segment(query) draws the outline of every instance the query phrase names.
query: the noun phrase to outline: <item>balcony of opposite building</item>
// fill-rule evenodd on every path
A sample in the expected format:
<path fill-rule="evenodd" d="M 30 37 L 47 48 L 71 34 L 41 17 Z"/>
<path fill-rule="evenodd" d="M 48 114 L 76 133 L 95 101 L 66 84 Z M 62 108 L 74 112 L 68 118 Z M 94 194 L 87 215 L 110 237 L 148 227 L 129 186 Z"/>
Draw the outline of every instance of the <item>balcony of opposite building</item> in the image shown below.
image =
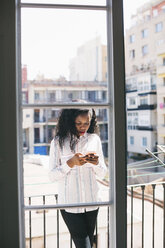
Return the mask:
<path fill-rule="evenodd" d="M 140 104 L 142 105 L 138 105 L 138 110 L 152 110 L 156 109 L 157 105 L 158 104 Z"/>
<path fill-rule="evenodd" d="M 140 130 L 144 131 L 142 130 L 147 131 L 156 131 L 156 126 L 151 125 L 149 126 L 145 126 L 139 125 L 135 128 L 138 130 Z"/>

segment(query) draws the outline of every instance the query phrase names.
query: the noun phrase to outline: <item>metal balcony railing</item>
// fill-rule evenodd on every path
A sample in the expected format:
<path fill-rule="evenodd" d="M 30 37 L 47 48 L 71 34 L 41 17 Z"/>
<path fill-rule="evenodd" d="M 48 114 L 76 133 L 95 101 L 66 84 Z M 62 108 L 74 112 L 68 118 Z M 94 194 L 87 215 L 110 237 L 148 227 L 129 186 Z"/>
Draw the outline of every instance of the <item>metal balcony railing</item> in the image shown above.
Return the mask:
<path fill-rule="evenodd" d="M 146 228 L 147 224 L 146 212 L 150 215 L 151 223 L 149 224 L 151 229 L 150 238 L 150 243 L 152 243 L 151 248 L 158 248 L 156 245 L 156 230 L 157 226 L 156 224 L 157 220 L 156 207 L 162 208 L 163 218 L 158 220 L 161 222 L 162 228 L 163 229 L 158 231 L 163 233 L 161 235 L 163 239 L 162 242 L 163 246 L 159 247 L 165 247 L 165 191 L 165 183 L 156 183 L 154 184 L 143 184 L 128 186 L 127 189 L 127 194 L 130 199 L 131 204 L 130 208 L 131 210 L 130 219 L 130 234 L 128 238 L 128 247 L 133 248 L 140 247 L 143 248 L 149 246 L 145 246 L 146 239 L 147 237 L 146 232 L 147 234 L 149 227 Z M 42 247 L 44 248 L 48 247 L 47 236 L 48 223 L 47 220 L 48 209 L 46 209 L 46 201 L 48 197 L 53 196 L 56 203 L 58 198 L 57 194 L 54 195 L 46 195 L 40 196 L 28 197 L 28 206 L 32 206 L 32 199 L 38 197 L 42 198 L 43 209 L 38 210 L 41 214 L 43 229 L 43 234 L 39 237 L 42 238 Z M 33 248 L 33 242 L 35 238 L 32 234 L 33 232 L 32 212 L 37 210 L 34 207 L 34 211 L 32 208 L 28 213 L 29 217 L 28 218 L 28 223 L 29 235 L 26 241 L 26 247 Z M 57 248 L 63 248 L 60 244 L 61 238 L 62 240 L 60 229 L 61 222 L 60 219 L 60 213 L 59 209 L 56 209 L 56 222 L 54 228 L 56 231 L 56 244 L 53 246 Z M 137 214 L 137 207 L 135 201 L 137 199 L 142 201 L 139 205 L 141 209 L 141 218 L 140 223 L 141 227 L 140 230 L 136 230 L 134 219 Z M 107 207 L 107 217 L 106 221 L 107 229 L 107 236 L 106 247 L 109 248 L 110 229 L 109 226 L 109 207 Z M 94 248 L 103 248 L 98 246 L 98 239 L 99 233 L 98 222 L 96 222 L 96 226 L 94 236 Z M 162 186 L 162 194 L 161 199 L 156 198 L 156 188 Z M 140 246 L 137 245 L 134 239 L 135 231 L 138 236 L 141 243 Z M 73 241 L 70 235 L 70 240 L 67 248 L 73 248 Z M 151 206 L 150 212 L 145 206 L 148 201 Z M 150 194 L 146 192 L 149 185 L 152 189 Z"/>
<path fill-rule="evenodd" d="M 37 227 L 33 227 L 32 220 L 33 220 L 32 213 L 34 212 L 42 214 L 41 219 L 42 217 L 42 222 L 43 228 L 42 226 L 43 233 L 38 237 L 42 238 L 42 247 L 45 248 L 47 247 L 47 229 L 49 228 L 47 224 L 47 214 L 49 213 L 50 209 L 50 204 L 48 208 L 47 205 L 47 201 L 50 197 L 54 197 L 55 204 L 58 204 L 58 195 L 56 194 L 51 194 L 47 195 L 39 195 L 35 196 L 25 197 L 25 210 L 28 214 L 28 223 L 25 223 L 27 228 L 28 225 L 28 228 L 28 237 L 26 237 L 26 247 L 31 248 L 33 248 L 33 241 L 36 237 L 33 237 L 33 228 Z M 56 244 L 54 244 L 54 247 L 59 248 L 63 248 L 60 244 L 60 235 L 63 235 L 60 231 L 60 225 L 61 223 L 60 218 L 61 220 L 60 208 L 55 209 L 51 208 L 56 211 L 56 222 L 56 228 L 54 227 L 56 229 L 56 233 L 53 234 L 56 236 Z M 98 221 L 96 221 L 96 223 L 94 235 L 94 241 L 93 246 L 94 248 L 98 248 L 98 233 L 99 235 Z M 106 224 L 107 228 L 106 232 L 107 234 L 107 248 L 109 248 L 109 234 L 110 236 L 109 227 L 110 223 L 109 222 L 109 206 L 107 206 L 107 218 L 105 221 L 108 223 Z M 41 204 L 39 209 L 36 209 L 35 205 L 33 208 L 32 200 L 37 199 L 39 200 L 40 197 L 40 204 Z M 73 243 L 71 235 L 69 233 L 70 238 L 69 245 L 68 243 L 68 248 L 72 248 L 73 247 Z M 26 207 L 30 207 L 30 210 L 26 209 Z"/>
<path fill-rule="evenodd" d="M 127 219 L 128 223 L 127 228 L 128 232 L 127 247 L 132 248 L 138 248 L 136 247 L 145 248 L 161 248 L 165 247 L 165 184 L 164 180 L 165 170 L 165 164 L 163 160 L 165 153 L 165 145 L 157 145 L 157 150 L 159 151 L 152 152 L 147 148 L 146 151 L 151 158 L 145 161 L 141 161 L 128 165 L 127 174 L 128 182 L 130 178 L 131 179 L 138 180 L 138 182 L 143 181 L 145 177 L 150 177 L 151 182 L 155 176 L 159 178 L 159 182 L 143 183 L 134 184 L 127 186 Z"/>
<path fill-rule="evenodd" d="M 134 247 L 138 247 L 145 248 L 143 247 L 148 247 L 150 246 L 145 246 L 146 240 L 145 240 L 147 229 L 144 227 L 147 226 L 147 220 L 145 220 L 146 215 L 144 214 L 149 210 L 145 208 L 145 204 L 147 201 L 151 203 L 152 204 L 152 208 L 151 213 L 148 212 L 147 214 L 150 214 L 151 220 L 152 224 L 150 236 L 150 244 L 152 244 L 153 245 L 149 247 L 155 248 L 159 247 L 161 248 L 165 247 L 165 183 L 159 183 L 157 184 L 147 184 L 145 185 L 141 184 L 127 187 L 127 193 L 131 198 L 131 222 L 130 220 L 131 225 L 129 239 L 130 237 L 129 243 L 130 243 L 129 247 L 133 248 Z M 136 199 L 141 199 L 141 228 L 140 232 L 136 235 L 139 235 L 139 239 L 141 239 L 141 246 L 138 246 L 134 241 L 134 231 L 135 233 L 134 226 L 134 219 L 136 215 L 134 200 Z M 161 237 L 162 235 L 163 237 L 162 244 L 164 245 L 160 247 L 156 245 L 155 233 L 156 227 L 157 229 L 156 222 L 157 218 L 155 210 L 156 206 L 162 209 L 163 215 L 163 219 L 160 219 L 160 226 L 163 225 Z M 161 185 L 163 190 L 162 199 L 156 199 L 155 194 L 156 186 L 160 185 L 159 186 Z M 149 186 L 152 187 L 152 193 L 148 194 L 149 193 L 145 193 L 145 189 Z M 141 189 L 141 193 L 140 191 L 139 189 Z"/>

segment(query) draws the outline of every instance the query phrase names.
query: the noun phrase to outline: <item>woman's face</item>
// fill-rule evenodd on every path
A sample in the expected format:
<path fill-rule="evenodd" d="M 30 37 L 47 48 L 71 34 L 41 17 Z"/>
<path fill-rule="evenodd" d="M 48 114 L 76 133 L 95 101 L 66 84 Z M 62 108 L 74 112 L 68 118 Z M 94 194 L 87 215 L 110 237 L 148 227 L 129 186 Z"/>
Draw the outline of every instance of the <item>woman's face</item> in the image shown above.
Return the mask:
<path fill-rule="evenodd" d="M 78 115 L 75 120 L 75 126 L 77 130 L 79 136 L 85 135 L 84 134 L 86 131 L 87 133 L 87 129 L 88 130 L 90 126 L 90 123 L 91 119 L 90 114 L 85 114 L 81 115 Z"/>

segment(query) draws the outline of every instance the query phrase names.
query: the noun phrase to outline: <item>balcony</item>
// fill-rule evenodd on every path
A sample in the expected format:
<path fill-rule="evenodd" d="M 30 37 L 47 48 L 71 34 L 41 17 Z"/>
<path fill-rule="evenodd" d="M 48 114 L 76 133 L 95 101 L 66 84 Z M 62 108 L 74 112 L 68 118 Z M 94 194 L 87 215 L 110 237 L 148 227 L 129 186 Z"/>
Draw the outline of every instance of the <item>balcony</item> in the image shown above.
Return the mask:
<path fill-rule="evenodd" d="M 164 247 L 163 245 L 165 242 L 164 230 L 165 226 L 165 217 L 164 213 L 165 197 L 164 199 L 165 191 L 165 186 L 164 182 L 159 184 L 146 184 L 148 185 L 143 184 L 135 186 L 128 186 L 127 190 L 128 194 L 128 222 L 127 229 L 129 237 L 127 241 L 128 242 L 127 247 L 143 247 L 147 248 L 152 247 Z"/>
<path fill-rule="evenodd" d="M 163 235 L 163 227 L 165 227 L 164 211 L 165 197 L 165 183 L 163 182 L 153 181 L 154 180 L 159 177 L 164 175 L 164 172 L 156 172 L 156 168 L 163 167 L 164 164 L 158 165 L 156 158 L 131 164 L 127 169 L 128 173 L 127 178 L 135 181 L 132 184 L 127 186 L 127 234 L 128 232 L 127 247 L 130 248 L 143 247 L 148 248 L 152 247 L 153 241 L 155 244 L 155 248 L 159 247 L 163 247 L 163 243 L 165 238 Z M 62 248 L 70 248 L 75 247 L 61 216 L 60 211 L 60 205 L 58 205 L 58 193 L 55 191 L 56 183 L 50 183 L 45 173 L 45 169 L 41 170 L 42 166 L 36 166 L 34 171 L 34 164 L 29 169 L 29 162 L 25 168 L 25 172 L 27 176 L 25 179 L 25 191 L 26 195 L 24 199 L 25 207 L 25 228 L 26 248 L 35 248 L 42 247 L 47 248 L 51 247 Z M 109 248 L 110 246 L 109 242 L 111 237 L 110 214 L 110 207 L 105 205 L 100 207 L 94 235 L 94 248 Z M 140 176 L 139 183 L 144 177 L 148 177 L 148 174 L 152 174 L 152 178 L 151 183 L 140 183 L 134 184 Z M 109 186 L 107 183 L 103 185 L 99 183 L 100 187 L 104 187 L 101 193 L 106 192 L 106 198 L 109 193 Z M 55 193 L 46 194 L 48 189 Z M 44 193 L 40 195 L 41 186 Z M 35 182 L 33 175 L 35 175 L 37 181 Z M 29 193 L 29 185 L 31 188 L 31 193 Z M 39 161 L 45 163 L 45 159 Z M 163 145 L 161 149 L 165 149 Z M 155 155 L 158 153 L 150 153 Z M 30 174 L 32 177 L 28 178 Z"/>
<path fill-rule="evenodd" d="M 154 104 L 149 104 L 151 105 L 147 104 L 143 104 L 138 106 L 138 110 L 152 110 L 156 109 L 156 106 L 158 105 Z"/>
<path fill-rule="evenodd" d="M 138 88 L 138 95 L 141 96 L 147 95 L 150 94 L 155 94 L 156 96 L 156 88 L 157 88 L 155 84 L 151 84 L 153 85 L 143 86 Z"/>
<path fill-rule="evenodd" d="M 165 208 L 164 210 L 165 202 L 165 183 L 155 183 L 151 184 L 141 184 L 129 186 L 127 188 L 127 201 L 128 205 L 127 220 L 127 230 L 128 234 L 127 247 L 143 247 L 147 248 L 154 247 L 152 244 L 156 245 L 155 247 L 163 247 L 163 243 L 165 242 L 165 236 L 163 235 L 165 226 Z M 58 194 L 51 195 L 40 195 L 31 197 L 31 196 L 25 198 L 26 205 L 25 210 L 26 241 L 26 247 L 52 247 L 52 244 L 58 248 L 68 247 L 69 248 L 75 247 L 71 237 L 62 219 L 58 206 L 50 205 L 54 200 L 54 204 L 56 205 L 58 201 Z M 110 228 L 109 215 L 110 207 L 100 207 L 94 234 L 94 247 L 103 248 L 109 248 Z M 38 202 L 39 206 L 34 206 Z"/>
<path fill-rule="evenodd" d="M 39 104 L 46 103 L 47 102 L 47 98 L 45 97 L 40 97 L 35 99 L 34 97 L 34 102 L 31 102 L 35 104 Z"/>
<path fill-rule="evenodd" d="M 46 138 L 44 137 L 42 141 L 40 138 L 34 137 L 34 147 L 36 144 L 42 146 L 42 145 L 46 145 L 48 142 Z"/>
<path fill-rule="evenodd" d="M 30 197 L 25 198 L 26 205 L 25 209 L 25 224 L 26 230 L 25 234 L 26 238 L 26 247 L 39 247 L 39 245 L 45 248 L 50 246 L 51 248 L 54 243 L 54 247 L 60 248 L 68 247 L 69 248 L 75 247 L 73 243 L 72 239 L 61 216 L 59 208 L 52 208 L 48 208 L 52 205 L 46 205 L 52 203 L 57 204 L 58 200 L 58 194 L 51 195 L 41 195 Z M 109 207 L 100 207 L 94 234 L 94 247 L 109 247 L 109 234 L 110 236 L 109 229 Z M 34 206 L 34 202 L 40 204 L 38 209 Z M 104 236 L 104 239 L 98 240 L 98 238 L 100 235 Z"/>
<path fill-rule="evenodd" d="M 58 119 L 58 117 L 51 117 L 47 119 L 47 122 L 50 122 L 57 123 Z"/>
<path fill-rule="evenodd" d="M 155 131 L 156 129 L 156 127 L 152 126 L 137 126 L 136 130 L 137 129 L 138 130 L 151 131 Z"/>
<path fill-rule="evenodd" d="M 136 85 L 132 85 L 126 84 L 126 93 L 135 92 L 137 92 L 137 86 Z"/>

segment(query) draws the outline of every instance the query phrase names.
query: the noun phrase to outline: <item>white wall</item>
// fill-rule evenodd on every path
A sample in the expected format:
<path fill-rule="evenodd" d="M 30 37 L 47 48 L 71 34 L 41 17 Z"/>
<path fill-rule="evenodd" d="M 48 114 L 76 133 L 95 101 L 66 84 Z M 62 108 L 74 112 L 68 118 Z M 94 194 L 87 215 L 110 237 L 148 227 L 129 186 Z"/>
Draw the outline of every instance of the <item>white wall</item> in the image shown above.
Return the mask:
<path fill-rule="evenodd" d="M 136 153 L 147 154 L 145 150 L 147 147 L 150 150 L 152 150 L 155 145 L 156 141 L 156 137 L 155 132 L 149 131 L 133 130 L 128 130 L 127 135 L 128 138 L 127 143 L 127 148 L 128 152 L 132 152 Z M 145 137 L 147 138 L 147 145 L 145 148 L 142 144 L 142 138 Z M 132 146 L 130 143 L 130 136 L 133 136 L 134 138 L 134 143 Z"/>

